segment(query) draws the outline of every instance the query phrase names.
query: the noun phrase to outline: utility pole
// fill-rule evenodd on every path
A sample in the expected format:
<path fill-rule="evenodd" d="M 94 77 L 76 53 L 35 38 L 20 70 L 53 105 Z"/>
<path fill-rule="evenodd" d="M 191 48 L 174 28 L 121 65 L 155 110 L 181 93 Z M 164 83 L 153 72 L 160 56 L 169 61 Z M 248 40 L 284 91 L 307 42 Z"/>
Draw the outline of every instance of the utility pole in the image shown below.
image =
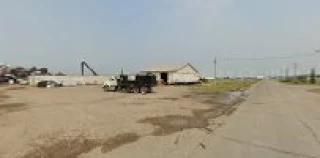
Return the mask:
<path fill-rule="evenodd" d="M 214 83 L 216 86 L 217 82 L 217 60 L 215 56 L 214 58 Z"/>
<path fill-rule="evenodd" d="M 123 67 L 121 67 L 121 69 L 120 74 L 123 75 L 124 73 Z"/>
<path fill-rule="evenodd" d="M 297 70 L 298 64 L 296 63 L 294 63 L 294 77 L 296 81 L 297 79 Z"/>
<path fill-rule="evenodd" d="M 289 76 L 290 68 L 286 68 L 285 71 L 285 80 L 288 80 L 289 82 Z"/>
<path fill-rule="evenodd" d="M 280 71 L 279 80 L 282 81 L 283 79 L 283 69 L 281 67 Z"/>

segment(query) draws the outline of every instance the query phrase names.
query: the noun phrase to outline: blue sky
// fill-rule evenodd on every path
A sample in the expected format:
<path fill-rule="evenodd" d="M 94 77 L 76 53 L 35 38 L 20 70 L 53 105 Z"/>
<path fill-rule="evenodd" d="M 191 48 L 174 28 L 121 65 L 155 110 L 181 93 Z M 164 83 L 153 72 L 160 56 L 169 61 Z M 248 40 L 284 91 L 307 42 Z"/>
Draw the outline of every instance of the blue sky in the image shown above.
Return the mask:
<path fill-rule="evenodd" d="M 8 0 L 0 0 L 0 62 L 15 65 L 30 66 L 34 65 L 50 67 L 54 72 L 60 70 L 67 73 L 75 74 L 79 73 L 79 62 L 83 57 L 99 74 L 110 74 L 118 72 L 122 66 L 129 73 L 137 72 L 141 69 L 153 65 L 158 65 L 190 62 L 196 66 L 204 76 L 209 76 L 213 74 L 213 57 L 217 55 L 219 75 L 264 75 L 270 73 L 279 73 L 281 68 L 292 67 L 292 63 L 297 62 L 301 72 L 313 67 L 320 68 L 319 60 L 320 56 L 288 59 L 284 60 L 248 61 L 227 61 L 223 58 L 243 58 L 283 56 L 304 53 L 312 53 L 316 48 L 320 48 L 320 19 L 319 0 L 189 0 L 78 0 L 32 0 L 28 1 Z"/>

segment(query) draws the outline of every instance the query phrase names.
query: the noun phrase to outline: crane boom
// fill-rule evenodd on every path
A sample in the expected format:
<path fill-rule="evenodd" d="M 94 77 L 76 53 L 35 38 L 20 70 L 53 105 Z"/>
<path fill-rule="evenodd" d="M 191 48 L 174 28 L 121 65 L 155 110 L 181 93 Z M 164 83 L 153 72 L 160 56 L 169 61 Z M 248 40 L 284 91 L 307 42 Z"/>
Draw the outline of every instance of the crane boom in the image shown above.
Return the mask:
<path fill-rule="evenodd" d="M 84 69 L 85 67 L 91 71 L 94 76 L 98 76 L 98 74 L 84 61 L 82 61 L 81 64 L 81 72 L 83 77 L 84 75 Z"/>

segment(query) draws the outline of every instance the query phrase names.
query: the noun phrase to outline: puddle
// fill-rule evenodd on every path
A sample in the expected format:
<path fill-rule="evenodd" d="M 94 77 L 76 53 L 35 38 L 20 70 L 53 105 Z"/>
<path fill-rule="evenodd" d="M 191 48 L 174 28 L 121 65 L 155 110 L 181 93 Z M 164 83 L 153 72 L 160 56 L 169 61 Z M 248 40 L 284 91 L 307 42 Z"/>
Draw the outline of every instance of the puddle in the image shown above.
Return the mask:
<path fill-rule="evenodd" d="M 139 140 L 140 136 L 134 133 L 123 133 L 105 140 L 101 139 L 90 139 L 83 135 L 81 135 L 71 138 L 61 139 L 57 139 L 51 138 L 41 145 L 39 144 L 33 145 L 34 149 L 26 154 L 21 158 L 76 158 L 82 154 L 87 153 L 96 148 L 101 147 L 101 152 L 104 153 L 110 152 L 110 151 L 123 145 L 131 143 Z"/>

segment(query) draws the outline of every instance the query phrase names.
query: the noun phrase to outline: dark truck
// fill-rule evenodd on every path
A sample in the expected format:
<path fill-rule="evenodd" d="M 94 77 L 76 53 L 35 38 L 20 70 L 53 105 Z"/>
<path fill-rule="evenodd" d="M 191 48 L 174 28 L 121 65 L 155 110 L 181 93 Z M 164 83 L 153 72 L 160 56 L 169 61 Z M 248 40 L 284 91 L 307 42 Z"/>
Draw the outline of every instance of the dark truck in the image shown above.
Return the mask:
<path fill-rule="evenodd" d="M 139 74 L 137 75 L 120 75 L 119 77 L 115 78 L 114 77 L 107 80 L 105 82 L 103 87 L 104 91 L 118 91 L 130 93 L 141 93 L 143 94 L 152 92 L 152 87 L 156 85 L 156 78 L 154 75 L 146 74 Z"/>

